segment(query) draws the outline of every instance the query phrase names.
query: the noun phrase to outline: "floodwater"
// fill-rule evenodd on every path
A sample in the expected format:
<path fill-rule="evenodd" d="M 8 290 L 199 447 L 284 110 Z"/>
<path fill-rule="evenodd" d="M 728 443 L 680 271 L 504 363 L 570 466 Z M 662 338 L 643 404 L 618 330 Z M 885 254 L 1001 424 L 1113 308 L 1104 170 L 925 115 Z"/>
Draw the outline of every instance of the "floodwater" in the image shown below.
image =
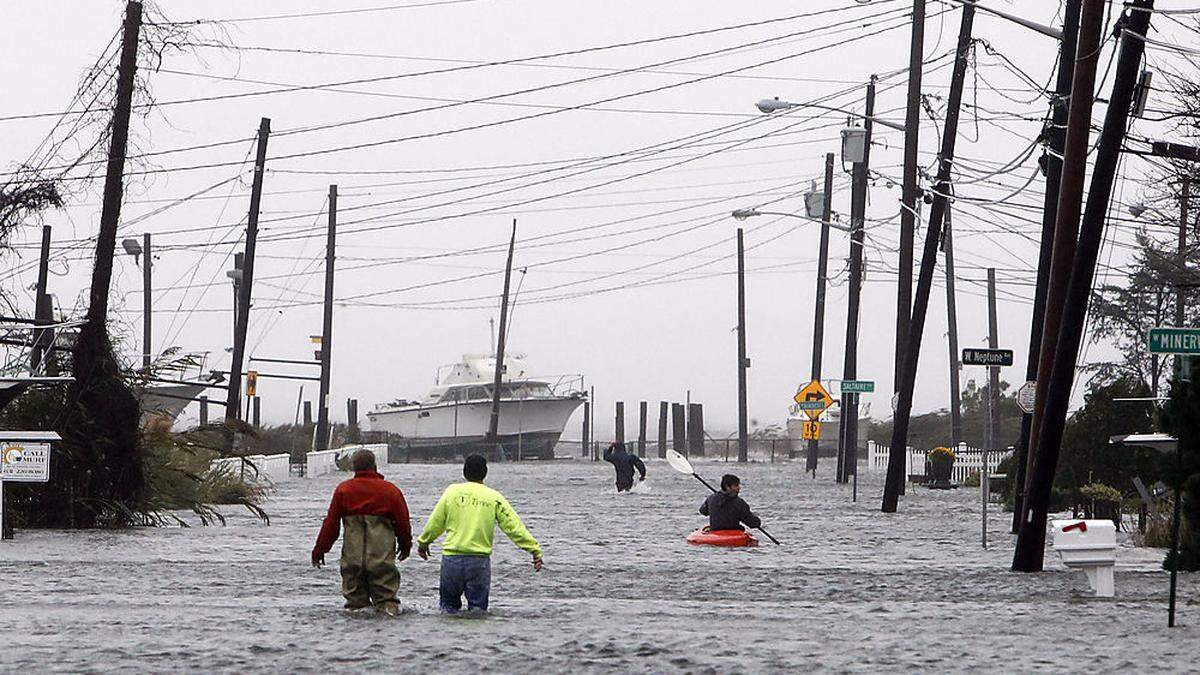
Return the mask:
<path fill-rule="evenodd" d="M 1006 532 L 1008 516 L 993 508 L 990 528 L 997 540 L 987 551 L 980 548 L 977 491 L 935 492 L 911 486 L 896 515 L 879 514 L 879 478 L 862 477 L 859 503 L 852 503 L 850 487 L 833 485 L 828 465 L 814 482 L 797 463 L 751 465 L 697 462 L 697 472 L 714 482 L 729 468 L 743 477 L 743 494 L 783 545 L 737 550 L 687 546 L 683 536 L 705 520 L 695 513 L 707 489 L 654 459 L 646 490 L 616 495 L 609 464 L 579 461 L 492 465 L 488 482 L 506 494 L 545 549 L 546 568 L 535 574 L 526 555 L 498 534 L 493 566 L 492 615 L 483 619 L 448 618 L 436 613 L 437 562 L 413 558 L 401 564 L 404 614 L 396 618 L 344 613 L 336 564 L 319 570 L 308 567 L 309 552 L 336 477 L 285 481 L 268 504 L 270 526 L 231 508 L 228 526 L 97 532 L 23 531 L 0 547 L 0 671 L 364 671 L 371 669 L 432 672 L 757 672 L 926 670 L 1175 672 L 1195 669 L 1200 627 L 1200 578 L 1181 574 L 1179 629 L 1166 629 L 1167 575 L 1159 569 L 1161 552 L 1123 547 L 1118 555 L 1115 600 L 1089 599 L 1083 572 L 1066 570 L 1050 551 L 1045 574 L 1010 574 L 1012 540 Z M 462 474 L 452 465 L 389 465 L 382 471 L 406 492 L 418 530 L 444 486 Z"/>

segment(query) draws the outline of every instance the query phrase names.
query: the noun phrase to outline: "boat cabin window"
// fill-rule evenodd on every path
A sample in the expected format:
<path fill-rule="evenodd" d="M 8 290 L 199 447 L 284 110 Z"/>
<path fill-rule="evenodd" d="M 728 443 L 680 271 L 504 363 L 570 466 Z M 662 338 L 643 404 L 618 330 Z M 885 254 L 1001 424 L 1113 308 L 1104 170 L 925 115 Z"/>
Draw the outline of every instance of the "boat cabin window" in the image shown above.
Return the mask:
<path fill-rule="evenodd" d="M 490 398 L 488 391 L 483 387 L 476 386 L 469 389 L 468 396 L 469 400 L 477 400 Z"/>
<path fill-rule="evenodd" d="M 466 400 L 466 392 L 464 388 L 452 388 L 444 392 L 440 399 L 440 402 L 455 402 L 463 400 Z"/>

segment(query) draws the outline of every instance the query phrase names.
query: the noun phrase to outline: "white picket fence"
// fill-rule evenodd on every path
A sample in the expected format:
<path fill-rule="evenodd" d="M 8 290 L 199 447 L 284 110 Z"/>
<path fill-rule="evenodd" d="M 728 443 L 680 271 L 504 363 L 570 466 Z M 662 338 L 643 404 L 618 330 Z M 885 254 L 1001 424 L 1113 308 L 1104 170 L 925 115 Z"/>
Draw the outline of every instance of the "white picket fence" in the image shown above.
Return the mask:
<path fill-rule="evenodd" d="M 961 442 L 954 450 L 956 457 L 952 470 L 951 481 L 957 483 L 963 483 L 971 473 L 980 470 L 983 464 L 983 450 Z M 874 474 L 886 474 L 891 447 L 868 440 L 867 472 Z M 926 452 L 909 447 L 906 453 L 905 476 L 926 476 Z M 996 475 L 999 464 L 1012 454 L 1012 448 L 988 452 L 988 471 L 990 475 Z"/>
<path fill-rule="evenodd" d="M 239 457 L 216 458 L 210 465 L 214 468 L 222 467 L 233 472 L 241 473 L 244 465 L 246 479 L 277 483 L 291 478 L 290 456 L 286 454 L 274 454 L 272 455 L 253 455 L 244 457 L 248 464 L 243 465 L 243 459 Z M 337 472 L 336 457 L 340 454 L 348 454 L 361 449 L 367 449 L 375 455 L 377 464 L 381 467 L 387 463 L 387 444 L 371 444 L 365 445 L 345 446 L 341 448 L 316 452 L 309 452 L 306 457 L 305 476 L 312 477 L 328 475 Z"/>

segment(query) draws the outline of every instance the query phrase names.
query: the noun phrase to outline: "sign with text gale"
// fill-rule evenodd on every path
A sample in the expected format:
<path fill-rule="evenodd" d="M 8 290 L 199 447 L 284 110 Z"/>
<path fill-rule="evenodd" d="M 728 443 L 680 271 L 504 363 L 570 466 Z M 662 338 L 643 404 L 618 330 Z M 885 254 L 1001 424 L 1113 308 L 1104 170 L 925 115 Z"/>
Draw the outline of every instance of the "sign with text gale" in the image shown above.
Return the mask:
<path fill-rule="evenodd" d="M 0 445 L 0 480 L 18 482 L 47 482 L 49 478 L 50 443 L 28 443 L 10 442 Z"/>
<path fill-rule="evenodd" d="M 1157 327 L 1151 329 L 1149 333 L 1149 351 L 1153 354 L 1174 354 L 1195 355 L 1200 354 L 1200 329 L 1193 328 Z"/>
<path fill-rule="evenodd" d="M 962 350 L 962 365 L 967 366 L 1011 366 L 1013 362 L 1013 351 L 1009 349 L 997 349 L 967 348 Z"/>

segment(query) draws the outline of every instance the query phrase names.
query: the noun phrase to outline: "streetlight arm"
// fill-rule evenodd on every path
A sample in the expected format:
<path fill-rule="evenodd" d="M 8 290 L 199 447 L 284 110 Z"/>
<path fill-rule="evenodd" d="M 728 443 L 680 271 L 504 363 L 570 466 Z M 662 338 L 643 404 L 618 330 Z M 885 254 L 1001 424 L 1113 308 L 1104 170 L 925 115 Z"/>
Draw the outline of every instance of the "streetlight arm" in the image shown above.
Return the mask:
<path fill-rule="evenodd" d="M 1040 24 L 1006 12 L 986 6 L 982 5 L 976 0 L 947 0 L 965 5 L 970 5 L 977 10 L 989 13 L 1001 17 L 1052 38 L 1062 40 L 1063 36 L 1062 31 L 1053 27 Z"/>
<path fill-rule="evenodd" d="M 812 103 L 794 103 L 776 98 L 771 99 L 762 99 L 756 103 L 756 107 L 763 113 L 768 113 L 797 108 L 813 108 L 846 114 L 863 119 L 868 119 L 874 123 L 899 131 L 905 131 L 905 126 L 901 124 L 841 108 Z"/>
<path fill-rule="evenodd" d="M 765 215 L 787 217 L 795 218 L 826 225 L 836 229 L 850 233 L 854 232 L 853 228 L 838 223 L 823 221 L 818 219 L 787 212 L 763 211 L 755 209 L 739 209 L 732 212 L 732 217 L 738 220 L 744 220 L 751 217 Z"/>

